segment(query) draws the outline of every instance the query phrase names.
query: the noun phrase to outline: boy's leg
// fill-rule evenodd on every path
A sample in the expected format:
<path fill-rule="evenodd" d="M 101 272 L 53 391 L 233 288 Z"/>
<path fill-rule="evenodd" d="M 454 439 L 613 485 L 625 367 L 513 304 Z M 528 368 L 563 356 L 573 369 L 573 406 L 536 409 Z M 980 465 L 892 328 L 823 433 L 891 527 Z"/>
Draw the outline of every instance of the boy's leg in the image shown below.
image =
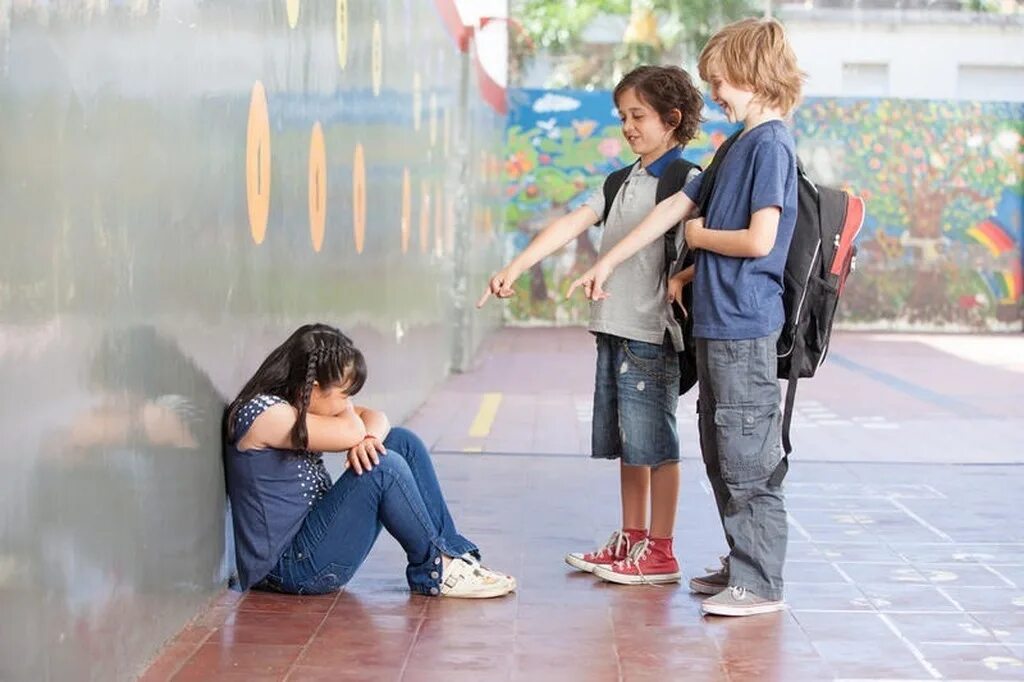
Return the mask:
<path fill-rule="evenodd" d="M 679 482 L 679 445 L 677 431 L 677 417 L 679 374 L 678 356 L 668 335 L 661 345 L 624 339 L 618 339 L 617 381 L 623 448 L 623 470 L 634 469 L 642 471 L 648 486 L 643 499 L 645 517 L 648 503 L 651 509 L 649 537 L 671 541 L 674 531 Z"/>
<path fill-rule="evenodd" d="M 634 467 L 625 467 L 620 461 L 620 482 L 623 526 L 614 530 L 606 544 L 592 551 L 568 553 L 565 557 L 566 563 L 579 570 L 592 572 L 599 566 L 606 566 L 626 557 L 634 544 L 646 538 L 646 516 L 649 481 L 647 472 Z M 594 335 L 597 356 L 593 401 L 592 428 L 592 457 L 596 459 L 622 459 L 622 436 L 619 424 L 619 401 L 616 374 L 618 369 L 616 337 L 599 333 Z M 637 500 L 641 487 L 643 496 L 641 502 Z"/>
<path fill-rule="evenodd" d="M 710 416 L 702 404 L 703 417 L 713 418 L 718 470 L 728 494 L 719 496 L 724 527 L 730 548 L 729 567 L 729 586 L 747 590 L 763 600 L 781 601 L 783 588 L 782 572 L 787 542 L 787 526 L 781 480 L 772 480 L 777 467 L 782 466 L 780 423 L 780 394 L 776 371 L 776 334 L 749 340 L 707 340 L 707 384 L 715 400 L 713 412 Z M 727 594 L 713 599 L 728 599 Z"/>
<path fill-rule="evenodd" d="M 675 506 L 678 496 L 678 475 L 679 447 L 676 420 L 678 400 L 679 370 L 678 357 L 669 339 L 660 344 L 613 337 L 615 353 L 615 376 L 621 436 L 623 465 L 627 468 L 635 468 L 650 472 L 652 502 L 657 518 L 652 515 L 650 535 L 635 546 L 628 558 L 608 566 L 594 568 L 594 574 L 607 581 L 625 584 L 640 584 L 677 582 L 680 575 L 673 549 Z"/>
<path fill-rule="evenodd" d="M 623 354 L 621 347 L 622 338 L 606 334 L 596 334 L 597 358 L 592 425 L 592 457 L 606 459 L 620 459 L 620 498 L 622 517 L 621 527 L 628 536 L 630 546 L 647 536 L 649 500 L 650 496 L 650 468 L 627 465 L 624 450 L 622 419 L 622 396 L 619 385 L 619 376 L 622 371 Z"/>
<path fill-rule="evenodd" d="M 383 442 L 389 453 L 385 457 L 397 454 L 405 460 L 433 523 L 449 548 L 456 552 L 455 556 L 470 553 L 479 557 L 479 550 L 476 545 L 458 533 L 443 494 L 428 450 L 420 438 L 410 430 L 400 427 L 393 427 Z"/>
<path fill-rule="evenodd" d="M 647 513 L 650 496 L 651 480 L 651 471 L 649 467 L 633 466 L 620 462 L 620 481 L 622 512 L 622 525 L 623 529 L 643 530 L 647 529 Z"/>
<path fill-rule="evenodd" d="M 621 459 L 622 453 L 621 433 L 619 423 L 619 404 L 616 377 L 616 350 L 613 336 L 603 334 L 595 334 L 595 340 L 597 356 L 592 416 L 592 457 L 599 459 Z"/>
<path fill-rule="evenodd" d="M 710 484 L 712 488 L 720 518 L 724 526 L 725 511 L 730 498 L 729 489 L 722 477 L 719 461 L 718 433 L 716 429 L 714 417 L 717 403 L 714 387 L 708 364 L 708 340 L 698 338 L 696 351 L 698 384 L 698 432 L 702 457 Z M 730 549 L 731 541 L 726 533 Z"/>
<path fill-rule="evenodd" d="M 678 502 L 680 483 L 680 466 L 678 462 L 673 462 L 664 464 L 650 470 L 651 490 L 651 515 L 650 536 L 654 538 L 669 538 L 673 537 Z"/>
<path fill-rule="evenodd" d="M 716 401 L 712 382 L 709 376 L 707 340 L 703 339 L 696 339 L 696 356 L 698 383 L 698 432 L 701 452 L 707 476 L 713 492 L 723 529 L 725 532 L 724 515 L 730 496 L 729 489 L 722 477 L 718 459 L 718 438 L 714 420 Z M 690 590 L 698 594 L 715 595 L 727 588 L 729 580 L 727 556 L 722 558 L 722 567 L 718 570 L 709 568 L 707 574 L 693 577 L 689 583 Z M 725 533 L 727 543 L 731 551 L 732 541 L 730 535 Z"/>

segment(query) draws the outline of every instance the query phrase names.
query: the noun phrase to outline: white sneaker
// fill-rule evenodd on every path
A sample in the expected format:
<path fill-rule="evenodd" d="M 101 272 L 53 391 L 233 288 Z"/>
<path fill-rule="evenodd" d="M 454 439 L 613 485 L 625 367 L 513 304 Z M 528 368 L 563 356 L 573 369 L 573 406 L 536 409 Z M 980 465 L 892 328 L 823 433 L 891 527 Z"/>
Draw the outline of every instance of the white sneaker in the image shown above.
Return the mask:
<path fill-rule="evenodd" d="M 739 617 L 769 613 L 783 610 L 787 608 L 783 601 L 762 598 L 743 587 L 733 586 L 713 596 L 706 599 L 700 604 L 703 615 L 714 615 Z"/>
<path fill-rule="evenodd" d="M 471 554 L 468 553 L 461 556 L 460 558 L 472 564 L 476 567 L 500 576 L 510 582 L 513 590 L 517 589 L 517 581 L 513 576 L 482 566 L 479 560 Z"/>
<path fill-rule="evenodd" d="M 483 567 L 474 561 L 470 561 L 461 557 L 453 558 L 443 573 L 440 592 L 441 596 L 457 598 L 490 598 L 504 596 L 515 589 L 514 581 L 510 581 L 507 577 Z"/>

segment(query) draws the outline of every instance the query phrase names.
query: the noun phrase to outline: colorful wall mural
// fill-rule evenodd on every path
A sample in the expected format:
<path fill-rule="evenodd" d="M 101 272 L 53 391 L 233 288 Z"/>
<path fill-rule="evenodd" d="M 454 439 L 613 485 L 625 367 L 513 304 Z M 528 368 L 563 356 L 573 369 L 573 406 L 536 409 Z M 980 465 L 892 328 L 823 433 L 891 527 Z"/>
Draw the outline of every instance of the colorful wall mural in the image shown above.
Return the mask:
<path fill-rule="evenodd" d="M 795 114 L 793 124 L 801 156 L 812 179 L 851 190 L 866 198 L 869 212 L 860 238 L 857 270 L 841 306 L 839 319 L 845 327 L 880 329 L 1021 331 L 1022 327 L 1022 213 L 1024 209 L 1024 106 L 1020 104 L 873 99 L 813 99 L 806 100 Z M 604 175 L 634 159 L 620 134 L 618 118 L 608 92 L 521 90 L 511 92 L 506 164 L 506 259 L 523 249 L 532 237 L 555 217 L 580 205 L 590 192 L 600 188 Z M 587 320 L 587 305 L 581 297 L 566 302 L 563 294 L 569 282 L 593 261 L 600 243 L 600 228 L 592 228 L 559 254 L 535 268 L 518 282 L 519 292 L 508 308 L 513 323 L 578 324 Z M 686 157 L 705 166 L 714 151 L 733 129 L 715 105 L 709 103 L 700 135 L 686 148 Z"/>

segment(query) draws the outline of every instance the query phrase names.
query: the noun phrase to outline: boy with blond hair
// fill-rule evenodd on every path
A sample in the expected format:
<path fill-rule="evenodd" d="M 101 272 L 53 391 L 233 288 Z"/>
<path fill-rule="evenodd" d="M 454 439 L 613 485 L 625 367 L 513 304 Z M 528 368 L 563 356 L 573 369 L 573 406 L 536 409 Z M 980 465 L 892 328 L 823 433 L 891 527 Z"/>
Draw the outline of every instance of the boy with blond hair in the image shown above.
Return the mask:
<path fill-rule="evenodd" d="M 698 409 L 701 449 L 729 548 L 721 569 L 690 581 L 692 591 L 712 595 L 701 604 L 705 614 L 741 617 L 784 609 L 782 572 L 787 544 L 787 520 L 781 483 L 788 468 L 781 449 L 779 390 L 775 349 L 784 320 L 783 275 L 797 212 L 797 163 L 793 136 L 783 120 L 799 103 L 803 77 L 781 25 L 773 20 L 748 19 L 728 25 L 711 38 L 699 59 L 700 76 L 710 85 L 711 96 L 732 122 L 742 122 L 744 128 L 721 160 L 704 216 L 695 217 L 704 173 L 687 184 L 682 192 L 662 202 L 633 230 L 570 287 L 570 293 L 580 285 L 591 300 L 602 300 L 615 292 L 602 290 L 613 268 L 685 218 L 685 244 L 696 253 L 695 265 L 671 278 L 668 295 L 678 299 L 683 284 L 693 280 L 693 331 L 696 342 L 699 391 Z"/>

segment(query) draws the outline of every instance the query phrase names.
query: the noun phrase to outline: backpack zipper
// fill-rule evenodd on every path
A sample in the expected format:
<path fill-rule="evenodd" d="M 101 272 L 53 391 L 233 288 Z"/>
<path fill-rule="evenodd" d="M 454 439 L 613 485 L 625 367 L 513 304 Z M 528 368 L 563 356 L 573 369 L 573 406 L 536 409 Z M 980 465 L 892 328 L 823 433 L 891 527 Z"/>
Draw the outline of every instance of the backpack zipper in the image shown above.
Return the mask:
<path fill-rule="evenodd" d="M 803 282 L 803 287 L 802 294 L 795 313 L 793 327 L 798 329 L 803 306 L 805 302 L 810 277 L 819 259 L 821 248 L 821 241 L 820 238 L 817 242 L 812 260 Z M 792 353 L 793 345 L 791 342 L 790 348 L 782 353 L 777 353 L 777 358 L 787 357 Z M 794 335 L 794 343 L 795 341 L 795 333 Z"/>

